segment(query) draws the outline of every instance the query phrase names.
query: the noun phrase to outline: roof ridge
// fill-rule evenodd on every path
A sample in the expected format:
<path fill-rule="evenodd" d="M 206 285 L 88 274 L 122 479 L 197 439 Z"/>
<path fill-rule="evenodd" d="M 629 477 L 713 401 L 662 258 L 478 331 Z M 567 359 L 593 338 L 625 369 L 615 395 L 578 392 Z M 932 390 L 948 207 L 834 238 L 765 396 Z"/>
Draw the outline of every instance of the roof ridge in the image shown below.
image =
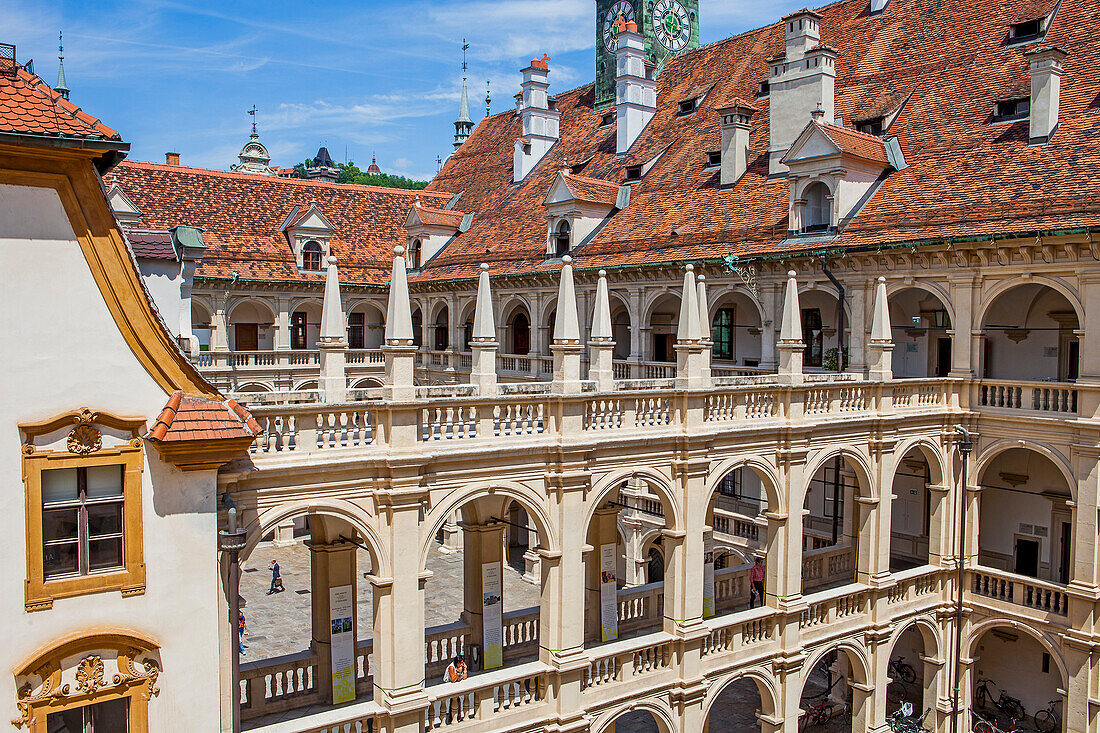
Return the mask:
<path fill-rule="evenodd" d="M 17 79 L 23 83 L 29 91 L 39 95 L 52 106 L 55 114 L 60 110 L 73 120 L 82 124 L 92 132 L 96 133 L 105 138 L 120 140 L 121 136 L 117 131 L 103 123 L 101 119 L 90 114 L 55 90 L 48 83 L 35 73 L 29 72 L 22 66 L 17 66 Z M 64 137 L 59 125 L 56 135 Z"/>

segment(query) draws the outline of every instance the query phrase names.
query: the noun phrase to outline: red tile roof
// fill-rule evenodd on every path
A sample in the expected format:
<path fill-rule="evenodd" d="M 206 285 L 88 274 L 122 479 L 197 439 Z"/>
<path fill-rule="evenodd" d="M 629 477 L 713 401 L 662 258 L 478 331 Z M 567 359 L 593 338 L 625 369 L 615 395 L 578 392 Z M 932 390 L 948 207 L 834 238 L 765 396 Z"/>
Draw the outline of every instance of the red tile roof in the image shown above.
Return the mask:
<path fill-rule="evenodd" d="M 416 204 L 417 215 L 424 224 L 431 226 L 431 225 L 452 227 L 456 229 L 459 227 L 465 214 L 461 211 L 447 210 L 423 206 L 422 204 Z"/>
<path fill-rule="evenodd" d="M 122 141 L 119 133 L 85 112 L 51 88 L 40 78 L 18 66 L 14 77 L 0 75 L 0 132 L 35 136 L 77 138 L 106 141 Z"/>
<path fill-rule="evenodd" d="M 825 135 L 842 151 L 867 160 L 878 162 L 884 165 L 889 163 L 883 138 L 829 123 L 818 122 L 819 126 Z"/>
<path fill-rule="evenodd" d="M 207 248 L 197 266 L 196 277 L 226 278 L 236 271 L 241 279 L 324 283 L 324 273 L 300 273 L 288 240 L 279 228 L 296 205 L 307 211 L 313 199 L 334 227 L 329 246 L 339 262 L 342 283 L 380 285 L 389 281 L 394 245 L 405 243 L 404 219 L 417 194 L 427 203 L 440 207 L 451 198 L 451 194 L 291 179 L 126 161 L 118 165 L 106 178 L 108 187 L 116 181 L 142 213 L 142 226 L 167 229 L 177 225 L 201 226 Z"/>
<path fill-rule="evenodd" d="M 177 260 L 176 253 L 172 241 L 171 234 L 167 231 L 159 230 L 130 229 L 125 231 L 125 235 L 136 257 L 146 259 L 152 259 Z"/>
<path fill-rule="evenodd" d="M 576 200 L 592 203 L 615 205 L 618 196 L 619 184 L 608 181 L 572 174 L 566 174 L 564 179 L 568 188 Z"/>
<path fill-rule="evenodd" d="M 149 439 L 164 443 L 198 440 L 212 440 L 255 437 L 263 431 L 249 412 L 233 400 L 222 403 L 198 397 L 185 396 L 178 390 L 171 397 L 148 435 Z"/>

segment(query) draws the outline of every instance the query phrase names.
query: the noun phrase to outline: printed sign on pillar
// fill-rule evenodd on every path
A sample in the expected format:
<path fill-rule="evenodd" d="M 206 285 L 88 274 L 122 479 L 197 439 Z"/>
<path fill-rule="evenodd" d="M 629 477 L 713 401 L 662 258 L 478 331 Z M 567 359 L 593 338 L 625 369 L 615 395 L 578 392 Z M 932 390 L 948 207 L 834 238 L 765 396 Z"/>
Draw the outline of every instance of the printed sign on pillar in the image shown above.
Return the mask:
<path fill-rule="evenodd" d="M 332 687 L 334 704 L 354 701 L 356 693 L 356 677 L 355 640 L 353 617 L 355 609 L 353 585 L 330 587 L 331 659 Z"/>
<path fill-rule="evenodd" d="M 703 601 L 703 617 L 708 618 L 713 617 L 715 613 L 714 573 L 715 569 L 713 552 L 706 552 L 704 556 L 704 578 Z"/>
<path fill-rule="evenodd" d="M 617 578 L 616 574 L 617 556 L 615 544 L 604 544 L 600 548 L 601 635 L 602 641 L 609 641 L 617 639 Z"/>
<path fill-rule="evenodd" d="M 502 666 L 503 662 L 502 653 L 502 564 L 498 562 L 482 564 L 483 620 L 483 669 L 487 670 Z"/>

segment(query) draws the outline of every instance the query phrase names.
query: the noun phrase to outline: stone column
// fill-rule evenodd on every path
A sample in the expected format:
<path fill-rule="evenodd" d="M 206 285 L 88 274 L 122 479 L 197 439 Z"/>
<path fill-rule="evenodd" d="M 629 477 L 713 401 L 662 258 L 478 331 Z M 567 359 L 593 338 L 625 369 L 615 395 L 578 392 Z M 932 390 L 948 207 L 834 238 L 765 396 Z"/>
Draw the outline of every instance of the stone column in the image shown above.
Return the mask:
<path fill-rule="evenodd" d="M 462 549 L 461 530 L 460 531 L 458 511 L 456 511 L 445 521 L 441 528 L 442 542 L 439 548 L 440 553 L 451 554 L 458 552 Z"/>
<path fill-rule="evenodd" d="M 952 545 L 952 537 L 951 518 L 953 514 L 951 504 L 954 493 L 948 485 L 927 484 L 926 489 L 930 492 L 929 547 L 928 563 L 934 565 L 951 565 L 950 561 L 956 550 Z"/>
<path fill-rule="evenodd" d="M 848 360 L 843 371 L 863 374 L 865 366 L 865 346 L 867 345 L 866 312 L 867 289 L 865 283 L 858 282 L 853 284 L 846 284 L 846 295 L 850 303 L 850 307 L 845 313 L 844 324 L 848 331 L 848 338 L 846 343 L 848 347 Z M 845 342 L 842 334 L 838 334 L 838 345 Z"/>
<path fill-rule="evenodd" d="M 642 312 L 644 293 L 643 288 L 636 288 L 630 292 L 629 305 L 631 311 L 629 315 L 631 328 L 630 335 L 630 353 L 629 360 L 633 362 L 639 362 L 644 359 L 645 343 L 645 337 L 648 332 L 648 324 L 643 323 L 644 313 Z"/>
<path fill-rule="evenodd" d="M 227 316 L 224 306 L 216 308 L 211 318 L 211 340 L 210 349 L 213 351 L 229 351 L 229 345 Z"/>
<path fill-rule="evenodd" d="M 587 544 L 589 548 L 586 553 L 586 573 L 585 590 L 586 625 L 585 638 L 586 642 L 600 643 L 602 639 L 601 588 L 601 547 L 605 544 L 617 545 L 619 507 L 601 507 L 595 511 L 588 531 Z"/>
<path fill-rule="evenodd" d="M 277 351 L 284 351 L 291 349 L 291 342 L 290 327 L 291 315 L 289 311 L 289 306 L 290 302 L 288 298 L 275 298 L 275 326 L 273 338 L 273 348 Z"/>
<path fill-rule="evenodd" d="M 504 540 L 505 525 L 501 523 L 483 524 L 471 524 L 463 522 L 460 525 L 463 537 L 463 608 L 461 620 L 471 628 L 467 631 L 466 641 L 467 645 L 476 645 L 484 652 L 484 618 L 483 611 L 484 603 L 482 577 L 483 565 L 492 563 L 498 565 L 503 573 L 503 565 L 505 557 Z"/>
<path fill-rule="evenodd" d="M 324 700 L 332 703 L 330 588 L 351 586 L 352 597 L 356 598 L 357 582 L 355 544 L 337 541 L 331 544 L 307 543 L 311 554 L 311 603 L 312 633 L 311 648 L 319 657 L 317 678 L 313 681 Z M 358 639 L 358 621 L 354 612 L 352 618 L 356 641 Z"/>
<path fill-rule="evenodd" d="M 768 521 L 768 531 L 765 581 L 767 605 L 781 609 L 786 609 L 798 604 L 802 597 L 802 556 L 803 504 L 800 498 L 796 507 L 792 502 L 801 497 L 806 483 L 804 456 L 789 456 L 779 464 L 780 480 L 779 491 L 784 494 L 787 506 L 787 514 L 778 513 L 771 508 L 764 514 Z"/>
<path fill-rule="evenodd" d="M 887 579 L 890 573 L 890 500 L 888 494 L 878 497 L 855 496 L 855 509 L 858 514 L 858 524 L 854 539 L 856 547 L 856 581 L 870 584 L 882 582 Z M 884 491 L 889 491 L 889 487 L 885 487 Z"/>
<path fill-rule="evenodd" d="M 951 288 L 951 299 L 955 319 L 952 325 L 952 366 L 949 377 L 968 378 L 975 376 L 975 371 L 978 367 L 978 361 L 973 358 L 972 333 L 978 326 L 974 319 L 974 298 L 976 287 L 975 278 L 971 275 L 957 275 L 948 277 Z"/>
<path fill-rule="evenodd" d="M 273 545 L 277 547 L 285 547 L 295 544 L 296 540 L 294 537 L 295 523 L 293 519 L 280 522 L 275 528 Z"/>

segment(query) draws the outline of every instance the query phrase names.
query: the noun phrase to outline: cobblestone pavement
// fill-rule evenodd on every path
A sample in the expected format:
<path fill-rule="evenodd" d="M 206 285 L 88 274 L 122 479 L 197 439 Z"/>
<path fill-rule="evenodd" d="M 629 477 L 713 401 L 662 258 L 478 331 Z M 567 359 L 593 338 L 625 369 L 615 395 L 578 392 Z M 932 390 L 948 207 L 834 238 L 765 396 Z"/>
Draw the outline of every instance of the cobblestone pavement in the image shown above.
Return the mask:
<path fill-rule="evenodd" d="M 241 592 L 250 635 L 245 637 L 246 649 L 242 662 L 299 652 L 309 647 L 311 635 L 310 552 L 304 544 L 296 543 L 287 547 L 259 546 L 242 566 Z M 425 587 L 425 618 L 427 627 L 451 623 L 458 620 L 463 609 L 462 553 L 444 554 L 434 550 L 429 557 L 427 568 L 434 574 Z M 539 605 L 539 587 L 523 581 L 515 566 L 506 565 L 504 576 L 504 606 L 505 612 Z M 371 585 L 362 577 L 370 568 L 369 554 L 359 549 L 357 553 L 358 636 L 362 641 L 371 637 L 372 623 Z M 285 590 L 281 593 L 266 595 L 270 584 L 269 562 L 278 559 Z"/>

